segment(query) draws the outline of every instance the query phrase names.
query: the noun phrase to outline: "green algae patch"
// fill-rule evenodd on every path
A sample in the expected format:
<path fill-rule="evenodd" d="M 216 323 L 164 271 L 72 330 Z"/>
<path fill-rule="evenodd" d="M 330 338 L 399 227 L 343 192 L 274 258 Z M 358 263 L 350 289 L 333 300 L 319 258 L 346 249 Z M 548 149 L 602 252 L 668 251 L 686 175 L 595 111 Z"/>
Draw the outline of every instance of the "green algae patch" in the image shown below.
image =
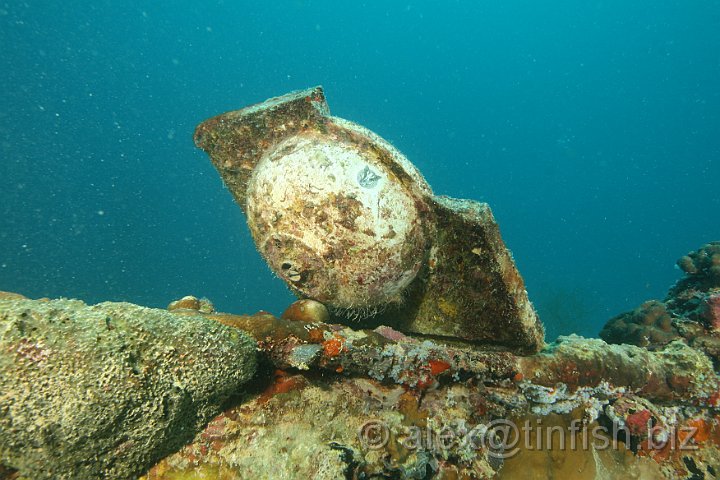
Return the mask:
<path fill-rule="evenodd" d="M 256 368 L 255 341 L 243 332 L 197 315 L 175 315 L 163 310 L 145 308 L 127 303 L 106 303 L 90 306 L 76 300 L 43 301 L 16 299 L 0 301 L 0 464 L 19 470 L 21 475 L 33 479 L 56 478 L 135 478 L 160 458 L 177 450 L 190 440 L 214 416 L 220 413 L 223 402 L 230 396 L 241 392 L 241 386 L 252 377 Z"/>

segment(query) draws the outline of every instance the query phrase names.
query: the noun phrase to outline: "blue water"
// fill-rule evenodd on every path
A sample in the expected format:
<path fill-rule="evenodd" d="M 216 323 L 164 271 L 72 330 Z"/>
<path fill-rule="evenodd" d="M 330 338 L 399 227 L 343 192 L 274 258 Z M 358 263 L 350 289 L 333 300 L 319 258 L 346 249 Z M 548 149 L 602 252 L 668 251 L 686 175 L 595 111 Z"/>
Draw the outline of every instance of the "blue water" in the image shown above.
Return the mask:
<path fill-rule="evenodd" d="M 673 266 L 678 257 L 720 236 L 720 7 L 717 1 L 501 1 L 488 2 L 190 2 L 186 1 L 0 2 L 0 288 L 36 297 L 72 296 L 91 302 L 120 299 L 157 307 L 186 294 L 210 297 L 219 309 L 232 312 L 281 311 L 293 299 L 256 253 L 242 215 L 203 152 L 192 146 L 194 126 L 208 117 L 296 89 L 323 84 L 333 114 L 359 122 L 390 140 L 420 168 L 435 192 L 489 202 L 551 336 L 572 331 L 594 336 L 608 318 L 649 298 L 661 298 L 680 274 Z"/>

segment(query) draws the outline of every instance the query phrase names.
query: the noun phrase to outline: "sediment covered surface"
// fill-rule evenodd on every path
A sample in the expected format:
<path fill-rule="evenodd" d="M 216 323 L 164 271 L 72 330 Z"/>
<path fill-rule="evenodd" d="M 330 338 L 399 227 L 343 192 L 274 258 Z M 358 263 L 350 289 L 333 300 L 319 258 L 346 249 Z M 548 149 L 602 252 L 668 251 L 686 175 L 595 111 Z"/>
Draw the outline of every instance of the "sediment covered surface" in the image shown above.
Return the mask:
<path fill-rule="evenodd" d="M 180 448 L 210 419 L 219 413 L 228 397 L 237 393 L 256 371 L 255 343 L 244 333 L 197 315 L 177 316 L 163 310 L 145 308 L 127 303 L 105 303 L 89 306 L 78 300 L 37 301 L 5 295 L 0 302 L 0 462 L 30 479 L 134 478 L 164 456 Z"/>
<path fill-rule="evenodd" d="M 527 356 L 451 339 L 413 337 L 386 326 L 364 331 L 327 323 L 328 317 L 299 304 L 281 319 L 265 313 L 241 315 L 215 313 L 209 303 L 189 296 L 171 305 L 172 313 L 125 304 L 102 304 L 91 308 L 77 301 L 31 301 L 18 298 L 1 302 L 3 383 L 0 440 L 3 464 L 33 478 L 39 462 L 60 468 L 114 469 L 126 458 L 146 467 L 144 480 L 265 478 L 270 479 L 519 479 L 571 478 L 710 479 L 720 473 L 720 381 L 713 343 L 717 337 L 716 298 L 718 291 L 716 244 L 709 244 L 680 261 L 687 274 L 665 298 L 609 321 L 600 339 L 563 336 L 536 354 Z M 62 403 L 58 387 L 79 399 L 70 408 Z M 244 384 L 255 367 L 250 350 L 257 350 L 260 365 L 252 382 Z M 220 400 L 234 393 L 234 400 L 220 413 Z M 149 469 L 148 460 L 162 452 L 169 454 Z M 182 405 L 181 414 L 166 413 L 168 405 Z M 67 433 L 75 429 L 86 437 L 85 444 Z M 144 433 L 151 429 L 161 433 L 152 443 Z M 7 468 L 0 477 L 18 475 Z M 188 379 L 211 377 L 207 383 Z"/>

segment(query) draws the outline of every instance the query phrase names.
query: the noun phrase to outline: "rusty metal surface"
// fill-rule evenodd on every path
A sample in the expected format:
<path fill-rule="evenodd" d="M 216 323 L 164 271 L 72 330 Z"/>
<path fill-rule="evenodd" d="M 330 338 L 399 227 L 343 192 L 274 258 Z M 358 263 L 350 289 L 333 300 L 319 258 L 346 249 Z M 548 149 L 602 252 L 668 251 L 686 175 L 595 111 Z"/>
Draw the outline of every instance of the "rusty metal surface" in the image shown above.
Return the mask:
<path fill-rule="evenodd" d="M 248 223 L 258 248 L 273 270 L 300 297 L 314 298 L 326 304 L 339 322 L 351 319 L 366 327 L 388 324 L 410 333 L 451 337 L 531 354 L 543 347 L 544 330 L 529 300 L 523 282 L 487 204 L 433 195 L 418 170 L 399 152 L 375 134 L 351 122 L 330 116 L 322 89 L 318 87 L 277 97 L 256 105 L 209 119 L 198 126 L 195 136 L 196 144 L 206 151 L 240 207 L 248 214 Z M 395 187 L 379 191 L 377 213 L 371 201 L 357 196 L 365 192 L 348 182 L 350 192 L 327 187 L 324 194 L 325 183 L 335 181 L 346 165 L 356 165 L 366 161 L 372 168 L 366 177 Z M 313 182 L 322 193 L 304 195 L 292 182 Z M 307 161 L 292 160 L 285 173 L 276 166 L 289 156 L 307 153 Z M 269 168 L 277 169 L 271 176 L 257 171 Z M 257 176 L 271 179 L 253 182 Z M 256 183 L 264 185 L 259 195 Z M 354 181 L 355 171 L 346 174 Z M 400 209 L 406 215 L 395 217 Z"/>

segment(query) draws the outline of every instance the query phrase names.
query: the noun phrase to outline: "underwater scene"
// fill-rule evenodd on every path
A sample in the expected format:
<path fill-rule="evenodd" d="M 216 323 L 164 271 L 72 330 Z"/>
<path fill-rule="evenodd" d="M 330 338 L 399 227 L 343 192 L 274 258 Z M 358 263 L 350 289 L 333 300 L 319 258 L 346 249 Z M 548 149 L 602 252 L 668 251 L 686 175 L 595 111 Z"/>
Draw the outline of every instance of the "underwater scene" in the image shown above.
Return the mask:
<path fill-rule="evenodd" d="M 193 480 L 268 479 L 368 480 L 375 479 L 720 479 L 720 3 L 712 1 L 415 1 L 153 2 L 0 2 L 0 480 L 91 479 Z"/>

